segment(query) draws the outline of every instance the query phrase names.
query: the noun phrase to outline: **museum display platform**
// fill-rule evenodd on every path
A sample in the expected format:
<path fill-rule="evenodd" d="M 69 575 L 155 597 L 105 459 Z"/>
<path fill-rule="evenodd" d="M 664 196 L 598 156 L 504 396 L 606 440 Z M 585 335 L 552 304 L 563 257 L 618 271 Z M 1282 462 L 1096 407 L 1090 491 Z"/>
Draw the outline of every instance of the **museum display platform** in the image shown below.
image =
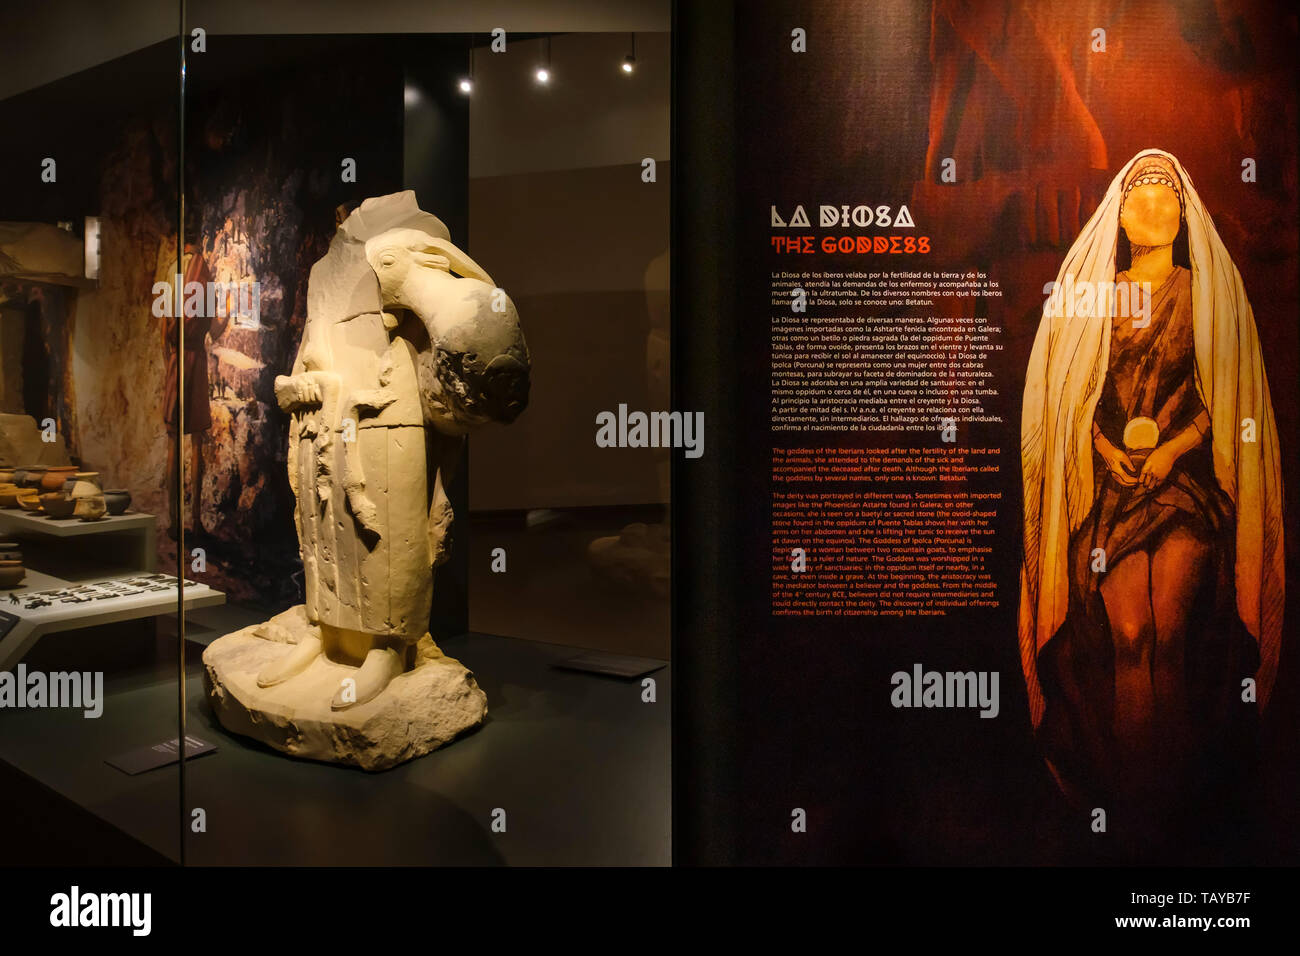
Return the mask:
<path fill-rule="evenodd" d="M 104 535 L 120 535 L 131 540 L 130 551 L 137 568 L 153 571 L 156 561 L 156 519 L 153 515 L 130 511 L 119 515 L 106 515 L 94 521 L 84 521 L 74 517 L 56 518 L 42 514 L 31 514 L 20 510 L 0 509 L 0 535 L 38 535 L 64 539 Z"/>
<path fill-rule="evenodd" d="M 150 514 L 131 512 L 86 522 L 75 518 L 60 519 L 8 509 L 0 511 L 0 534 L 21 543 L 28 571 L 21 586 L 0 590 L 0 669 L 13 668 L 44 635 L 176 613 L 176 577 L 156 572 L 156 518 Z M 185 606 L 189 611 L 224 603 L 224 594 L 201 582 L 186 580 Z"/>
<path fill-rule="evenodd" d="M 221 729 L 206 702 L 200 660 L 203 645 L 234 627 L 264 619 L 264 613 L 227 604 L 187 616 L 187 733 L 217 746 L 216 752 L 186 761 L 186 806 L 206 811 L 206 832 L 188 834 L 187 863 L 198 865 L 667 865 L 670 860 L 670 669 L 656 671 L 656 703 L 642 703 L 641 682 L 562 670 L 555 666 L 582 649 L 471 633 L 443 641 L 444 651 L 471 666 L 488 696 L 489 715 L 483 726 L 433 753 L 379 773 L 291 758 Z M 87 832 L 107 824 L 136 848 L 138 858 L 178 859 L 178 770 L 174 765 L 130 776 L 105 763 L 107 758 L 176 737 L 176 681 L 160 659 L 129 674 L 107 675 L 103 716 L 93 720 L 69 710 L 0 710 L 0 760 L 30 786 L 78 809 Z M 76 669 L 75 648 L 60 656 L 63 669 Z M 493 831 L 494 811 L 505 810 L 505 832 Z"/>

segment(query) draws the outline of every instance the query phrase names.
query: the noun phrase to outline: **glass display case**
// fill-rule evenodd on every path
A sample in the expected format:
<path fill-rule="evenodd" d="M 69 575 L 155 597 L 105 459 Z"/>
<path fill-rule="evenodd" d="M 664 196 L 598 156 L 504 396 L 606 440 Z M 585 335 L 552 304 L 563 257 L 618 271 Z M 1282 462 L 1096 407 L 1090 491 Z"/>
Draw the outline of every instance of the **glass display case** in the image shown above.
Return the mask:
<path fill-rule="evenodd" d="M 10 860 L 255 864 L 667 864 L 670 838 L 669 447 L 601 442 L 601 418 L 669 407 L 670 3 L 594 4 L 582 13 L 524 4 L 502 21 L 402 2 L 312 16 L 259 4 L 159 2 L 74 22 L 57 36 L 33 16 L 20 25 L 31 51 L 0 69 L 0 121 L 23 135 L 0 159 L 0 670 L 12 671 L 19 703 L 0 709 L 0 772 L 26 833 Z M 52 791 L 59 811 L 34 809 Z"/>

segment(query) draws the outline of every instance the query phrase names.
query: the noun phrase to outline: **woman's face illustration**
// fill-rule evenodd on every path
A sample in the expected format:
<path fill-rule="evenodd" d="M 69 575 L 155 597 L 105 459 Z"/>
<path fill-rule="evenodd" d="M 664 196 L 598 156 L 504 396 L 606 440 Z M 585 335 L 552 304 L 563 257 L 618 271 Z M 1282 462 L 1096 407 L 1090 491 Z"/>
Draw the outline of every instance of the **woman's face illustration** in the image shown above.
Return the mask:
<path fill-rule="evenodd" d="M 1166 185 L 1148 184 L 1134 187 L 1125 199 L 1120 218 L 1120 223 L 1131 243 L 1138 246 L 1162 246 L 1172 244 L 1178 233 L 1181 219 L 1178 195 Z"/>

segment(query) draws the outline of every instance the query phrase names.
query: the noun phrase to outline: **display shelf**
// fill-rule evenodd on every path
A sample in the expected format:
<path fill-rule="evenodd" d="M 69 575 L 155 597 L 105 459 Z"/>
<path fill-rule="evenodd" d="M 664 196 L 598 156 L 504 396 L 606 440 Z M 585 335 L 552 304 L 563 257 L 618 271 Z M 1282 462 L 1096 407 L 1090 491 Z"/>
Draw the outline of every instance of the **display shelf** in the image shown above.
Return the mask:
<path fill-rule="evenodd" d="M 156 517 L 152 514 L 129 512 L 119 515 L 109 515 L 94 521 L 83 521 L 77 518 L 57 519 L 47 515 L 34 514 L 14 509 L 1 509 L 0 514 L 0 535 L 35 534 L 60 538 L 69 538 L 110 533 L 127 533 L 137 537 L 137 563 L 141 570 L 152 571 L 156 564 Z"/>
<path fill-rule="evenodd" d="M 95 580 L 69 581 L 29 568 L 24 586 L 0 592 L 0 610 L 6 618 L 0 625 L 0 670 L 12 668 L 42 636 L 52 633 L 172 613 L 177 609 L 176 577 L 144 572 L 108 576 Z M 198 582 L 186 581 L 185 606 L 188 610 L 225 603 L 224 594 Z M 154 581 L 150 588 L 143 585 L 127 587 L 125 582 Z M 114 593 L 128 590 L 134 593 Z"/>
<path fill-rule="evenodd" d="M 108 515 L 93 521 L 86 521 L 73 517 L 59 519 L 48 515 L 38 514 L 12 509 L 2 509 L 0 513 L 0 532 L 6 533 L 24 531 L 66 537 L 125 530 L 152 529 L 156 526 L 156 517 L 150 514 L 130 512 L 119 515 Z"/>

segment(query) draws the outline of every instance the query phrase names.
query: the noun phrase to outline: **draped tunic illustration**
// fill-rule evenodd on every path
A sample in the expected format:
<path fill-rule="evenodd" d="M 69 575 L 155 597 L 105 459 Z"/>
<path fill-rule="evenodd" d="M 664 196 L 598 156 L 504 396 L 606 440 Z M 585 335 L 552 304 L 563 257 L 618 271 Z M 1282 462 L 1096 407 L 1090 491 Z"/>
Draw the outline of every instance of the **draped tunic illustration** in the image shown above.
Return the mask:
<path fill-rule="evenodd" d="M 1149 326 L 1142 327 L 1119 315 L 1113 325 L 1107 375 L 1093 420 L 1114 446 L 1123 448 L 1126 423 L 1140 417 L 1155 420 L 1161 435 L 1172 435 L 1189 426 L 1204 407 L 1196 388 L 1189 271 L 1177 266 L 1163 285 L 1151 294 Z M 1099 589 L 1100 576 L 1091 569 L 1093 551 L 1103 548 L 1108 566 L 1113 566 L 1134 551 L 1153 547 L 1176 525 L 1220 548 L 1231 550 L 1231 502 L 1214 481 L 1210 451 L 1203 442 L 1181 456 L 1169 478 L 1155 490 L 1120 485 L 1104 468 L 1096 471 L 1096 500 L 1089 517 L 1072 536 L 1071 555 L 1072 603 L 1088 604 Z M 1116 283 L 1129 281 L 1121 273 Z"/>

